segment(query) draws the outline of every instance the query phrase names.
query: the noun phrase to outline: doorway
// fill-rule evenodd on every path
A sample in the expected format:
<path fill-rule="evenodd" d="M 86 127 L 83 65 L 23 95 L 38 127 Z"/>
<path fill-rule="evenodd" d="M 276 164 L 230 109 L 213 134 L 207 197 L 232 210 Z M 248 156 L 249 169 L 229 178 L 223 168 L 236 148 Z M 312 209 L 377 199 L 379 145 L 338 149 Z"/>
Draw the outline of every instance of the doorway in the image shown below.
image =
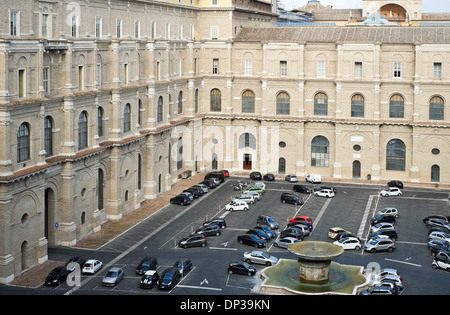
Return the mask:
<path fill-rule="evenodd" d="M 356 179 L 359 178 L 361 178 L 361 165 L 360 161 L 355 160 L 353 163 L 353 168 L 352 166 L 353 172 L 352 177 Z"/>
<path fill-rule="evenodd" d="M 252 168 L 252 161 L 251 154 L 244 154 L 243 169 L 247 170 L 251 170 Z"/>

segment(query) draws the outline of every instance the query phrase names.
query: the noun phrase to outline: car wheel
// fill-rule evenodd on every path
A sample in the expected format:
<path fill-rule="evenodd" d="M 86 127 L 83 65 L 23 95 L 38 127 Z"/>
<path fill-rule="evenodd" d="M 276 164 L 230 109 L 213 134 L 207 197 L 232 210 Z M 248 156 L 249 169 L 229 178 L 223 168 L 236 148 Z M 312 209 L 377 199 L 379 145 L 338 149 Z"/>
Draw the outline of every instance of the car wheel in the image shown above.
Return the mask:
<path fill-rule="evenodd" d="M 249 209 L 245 207 L 243 210 L 246 211 Z"/>
<path fill-rule="evenodd" d="M 218 236 L 222 233 L 218 232 L 217 231 L 216 236 Z"/>
<path fill-rule="evenodd" d="M 241 240 L 238 241 L 240 242 L 238 243 L 243 244 L 243 241 Z"/>
<path fill-rule="evenodd" d="M 434 264 L 432 264 L 432 267 L 433 269 L 437 269 L 437 266 Z"/>
<path fill-rule="evenodd" d="M 356 246 L 355 249 L 356 251 L 360 250 L 360 246 Z"/>
<path fill-rule="evenodd" d="M 248 276 L 252 276 L 252 272 L 248 272 Z"/>
<path fill-rule="evenodd" d="M 282 200 L 282 203 L 285 203 L 285 200 Z"/>
<path fill-rule="evenodd" d="M 258 244 L 254 244 L 254 247 L 257 248 L 258 248 Z"/>
<path fill-rule="evenodd" d="M 234 271 L 230 270 L 229 269 L 228 274 L 232 275 L 234 273 L 232 272 Z"/>
<path fill-rule="evenodd" d="M 251 260 L 250 259 L 246 259 L 245 262 L 249 264 L 251 263 Z"/>
<path fill-rule="evenodd" d="M 388 249 L 388 252 L 392 252 L 393 250 L 392 246 L 391 248 L 390 246 Z"/>
<path fill-rule="evenodd" d="M 206 243 L 203 243 L 202 242 L 201 247 L 206 247 Z"/>
<path fill-rule="evenodd" d="M 278 243 L 276 243 L 272 244 L 276 247 L 279 247 Z"/>
<path fill-rule="evenodd" d="M 376 251 L 375 247 L 374 249 L 373 247 L 370 251 L 371 253 L 375 253 Z"/>
<path fill-rule="evenodd" d="M 233 211 L 233 208 L 229 208 L 229 211 Z"/>
<path fill-rule="evenodd" d="M 272 265 L 271 262 L 266 262 L 266 266 L 271 266 Z"/>

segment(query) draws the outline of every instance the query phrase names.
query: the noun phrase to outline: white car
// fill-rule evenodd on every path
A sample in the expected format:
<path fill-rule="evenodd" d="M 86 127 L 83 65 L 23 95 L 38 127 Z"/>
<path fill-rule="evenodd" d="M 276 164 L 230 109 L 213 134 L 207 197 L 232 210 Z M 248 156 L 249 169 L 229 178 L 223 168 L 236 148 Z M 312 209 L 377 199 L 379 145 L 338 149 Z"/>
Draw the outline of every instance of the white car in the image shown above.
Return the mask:
<path fill-rule="evenodd" d="M 286 248 L 290 246 L 290 245 L 298 242 L 300 241 L 296 238 L 292 237 L 286 237 L 278 239 L 274 242 L 274 246 L 277 247 Z"/>
<path fill-rule="evenodd" d="M 335 196 L 335 194 L 333 190 L 327 189 L 321 189 L 316 191 L 315 190 L 314 195 L 317 196 L 331 198 Z"/>
<path fill-rule="evenodd" d="M 245 194 L 252 195 L 254 197 L 255 201 L 257 201 L 261 200 L 261 194 L 256 191 L 246 191 Z"/>
<path fill-rule="evenodd" d="M 389 187 L 388 189 L 382 190 L 380 191 L 380 195 L 384 197 L 393 196 L 401 196 L 402 194 L 401 190 L 399 188 L 395 187 Z"/>
<path fill-rule="evenodd" d="M 225 207 L 227 211 L 240 211 L 238 210 L 247 211 L 249 208 L 249 206 L 247 202 L 239 200 L 235 201 L 232 201 L 228 204 Z"/>
<path fill-rule="evenodd" d="M 102 267 L 103 265 L 101 261 L 94 259 L 88 259 L 83 266 L 82 271 L 83 274 L 94 274 L 99 271 Z"/>
<path fill-rule="evenodd" d="M 394 225 L 392 223 L 388 222 L 382 222 L 370 227 L 372 228 L 371 229 L 370 234 L 374 234 L 379 231 L 382 230 L 392 230 L 394 229 Z"/>
<path fill-rule="evenodd" d="M 254 204 L 256 202 L 255 198 L 252 194 L 246 193 L 245 194 L 241 194 L 237 196 L 232 198 L 232 201 L 244 201 L 248 203 L 249 204 Z"/>
<path fill-rule="evenodd" d="M 377 212 L 377 215 L 393 216 L 397 218 L 399 217 L 399 214 L 397 209 L 392 207 L 387 207 Z"/>
<path fill-rule="evenodd" d="M 278 258 L 271 255 L 265 252 L 257 250 L 249 252 L 244 252 L 243 257 L 243 261 L 247 262 L 248 263 L 254 263 L 263 264 L 269 266 L 274 265 L 278 262 Z"/>
<path fill-rule="evenodd" d="M 252 185 L 255 186 L 259 187 L 264 190 L 266 189 L 266 187 L 265 183 L 261 182 L 256 182 Z"/>
<path fill-rule="evenodd" d="M 398 275 L 398 271 L 396 269 L 390 268 L 385 268 L 372 273 L 372 282 L 376 282 L 387 275 Z"/>
<path fill-rule="evenodd" d="M 450 271 L 450 260 L 448 259 L 439 258 L 435 258 L 432 263 L 433 270 L 434 269 L 442 269 L 448 271 Z"/>
<path fill-rule="evenodd" d="M 298 177 L 297 179 L 296 175 L 286 175 L 285 178 L 286 181 L 291 182 L 298 182 Z"/>
<path fill-rule="evenodd" d="M 336 242 L 332 243 L 341 247 L 345 250 L 348 249 L 357 250 L 361 249 L 361 243 L 359 239 L 355 237 L 345 237 Z"/>
<path fill-rule="evenodd" d="M 432 231 L 428 236 L 428 240 L 430 240 L 434 239 L 444 241 L 450 244 L 450 234 L 444 232 L 438 231 Z"/>
<path fill-rule="evenodd" d="M 320 174 L 308 174 L 305 179 L 307 182 L 314 183 L 321 183 L 322 179 Z"/>

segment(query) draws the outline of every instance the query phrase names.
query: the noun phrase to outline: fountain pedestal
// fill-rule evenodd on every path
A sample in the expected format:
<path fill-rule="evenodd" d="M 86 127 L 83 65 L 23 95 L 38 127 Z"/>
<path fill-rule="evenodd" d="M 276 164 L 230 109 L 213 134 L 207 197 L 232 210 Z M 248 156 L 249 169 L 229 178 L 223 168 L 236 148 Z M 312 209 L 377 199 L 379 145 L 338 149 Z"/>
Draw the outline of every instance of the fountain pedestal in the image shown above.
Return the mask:
<path fill-rule="evenodd" d="M 308 260 L 300 259 L 298 260 L 300 267 L 300 280 L 302 283 L 321 284 L 327 283 L 329 280 L 329 269 L 331 262 L 331 260 L 326 261 L 312 262 Z"/>

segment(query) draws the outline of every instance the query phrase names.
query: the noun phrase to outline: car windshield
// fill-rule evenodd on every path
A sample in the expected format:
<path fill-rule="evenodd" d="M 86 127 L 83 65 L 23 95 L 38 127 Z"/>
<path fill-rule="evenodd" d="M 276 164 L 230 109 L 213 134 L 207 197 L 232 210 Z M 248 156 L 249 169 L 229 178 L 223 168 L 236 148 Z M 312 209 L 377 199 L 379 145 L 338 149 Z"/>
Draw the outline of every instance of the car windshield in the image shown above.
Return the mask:
<path fill-rule="evenodd" d="M 271 256 L 269 254 L 265 253 L 261 253 L 261 256 L 265 258 L 270 258 Z"/>
<path fill-rule="evenodd" d="M 173 275 L 173 271 L 169 271 L 165 273 L 163 277 L 164 280 L 171 280 Z"/>
<path fill-rule="evenodd" d="M 150 266 L 150 261 L 148 260 L 144 260 L 146 261 L 143 261 L 141 265 L 144 267 L 146 267 Z"/>
<path fill-rule="evenodd" d="M 111 277 L 109 278 L 115 277 L 117 276 L 117 272 L 115 271 L 108 271 L 106 275 L 106 277 Z"/>

